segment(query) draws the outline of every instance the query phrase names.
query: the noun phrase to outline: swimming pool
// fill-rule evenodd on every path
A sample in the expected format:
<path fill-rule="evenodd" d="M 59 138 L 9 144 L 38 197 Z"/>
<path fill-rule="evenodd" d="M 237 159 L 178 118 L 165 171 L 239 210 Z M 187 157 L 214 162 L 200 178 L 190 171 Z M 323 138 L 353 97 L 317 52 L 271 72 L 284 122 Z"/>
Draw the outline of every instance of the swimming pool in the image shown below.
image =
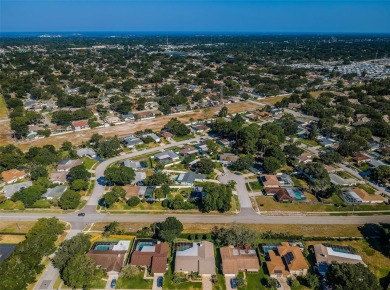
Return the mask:
<path fill-rule="evenodd" d="M 97 245 L 95 248 L 95 250 L 110 250 L 111 248 L 111 246 L 109 245 Z"/>
<path fill-rule="evenodd" d="M 137 244 L 137 249 L 138 251 L 142 251 L 142 248 L 146 246 L 152 246 L 156 244 L 153 242 L 141 242 Z"/>
<path fill-rule="evenodd" d="M 306 199 L 305 195 L 299 190 L 297 189 L 291 188 L 293 189 L 287 189 L 288 194 L 293 198 L 295 198 L 297 200 L 302 200 Z"/>
<path fill-rule="evenodd" d="M 275 251 L 277 250 L 277 246 L 263 246 L 262 248 L 264 253 L 266 254 L 270 251 L 273 250 L 271 251 Z"/>

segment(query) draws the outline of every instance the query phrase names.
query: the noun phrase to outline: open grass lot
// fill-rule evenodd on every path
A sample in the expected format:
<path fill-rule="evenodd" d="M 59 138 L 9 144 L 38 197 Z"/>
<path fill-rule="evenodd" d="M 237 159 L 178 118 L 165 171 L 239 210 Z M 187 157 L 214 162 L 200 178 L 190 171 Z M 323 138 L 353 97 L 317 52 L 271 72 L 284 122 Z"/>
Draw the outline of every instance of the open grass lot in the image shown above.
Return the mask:
<path fill-rule="evenodd" d="M 345 246 L 349 246 L 355 249 L 357 254 L 361 255 L 364 262 L 375 275 L 379 279 L 385 277 L 390 271 L 390 258 L 385 256 L 380 252 L 372 248 L 369 243 L 365 240 L 360 240 L 356 241 L 343 241 L 321 242 L 322 241 L 314 242 L 306 242 L 307 246 L 320 243 L 329 243 L 337 245 Z"/>
<path fill-rule="evenodd" d="M 260 100 L 261 102 L 269 105 L 273 105 L 278 102 L 279 102 L 285 98 L 290 96 L 292 94 L 287 94 L 289 95 L 283 95 L 277 96 L 266 98 Z"/>
<path fill-rule="evenodd" d="M 390 210 L 389 205 L 382 204 L 374 205 L 356 205 L 355 208 L 351 205 L 341 206 L 337 207 L 332 204 L 320 204 L 304 203 L 300 204 L 292 203 L 282 203 L 275 201 L 272 197 L 260 196 L 256 198 L 259 205 L 260 210 L 267 211 L 286 211 L 309 212 L 316 212 L 314 211 L 323 212 L 331 212 L 356 211 L 362 211 Z"/>
<path fill-rule="evenodd" d="M 248 183 L 250 187 L 253 191 L 259 191 L 263 189 L 263 186 L 257 181 L 252 181 L 254 182 L 250 182 Z"/>
<path fill-rule="evenodd" d="M 0 244 L 17 244 L 25 240 L 25 236 L 23 235 L 0 235 Z"/>
<path fill-rule="evenodd" d="M 194 138 L 194 135 L 186 135 L 182 136 L 176 136 L 172 138 L 177 142 L 183 141 L 186 140 L 193 138 Z"/>
<path fill-rule="evenodd" d="M 358 188 L 360 188 L 364 190 L 369 194 L 375 194 L 376 190 L 374 188 L 367 184 L 360 184 L 359 183 Z"/>
<path fill-rule="evenodd" d="M 8 112 L 5 101 L 2 94 L 0 94 L 0 120 L 2 119 L 6 119 L 8 116 Z"/>
<path fill-rule="evenodd" d="M 0 232 L 3 233 L 11 233 L 9 234 L 16 233 L 26 233 L 32 228 L 35 223 L 36 222 L 20 221 L 16 222 L 10 221 L 1 221 L 0 224 Z"/>
<path fill-rule="evenodd" d="M 255 230 L 261 233 L 271 231 L 275 233 L 289 233 L 293 235 L 301 235 L 305 237 L 311 237 L 314 235 L 320 237 L 363 237 L 359 229 L 359 225 L 309 225 L 287 224 L 286 225 L 280 224 L 276 225 L 270 224 L 246 224 L 245 226 Z M 185 223 L 183 232 L 191 234 L 194 233 L 210 233 L 214 227 L 228 227 L 232 224 L 209 224 L 189 223 Z M 119 224 L 120 228 L 128 232 L 135 232 L 145 227 L 150 225 L 150 223 L 128 223 L 120 222 Z M 104 227 L 109 223 L 99 222 L 92 226 L 91 230 L 96 231 L 103 231 Z"/>
<path fill-rule="evenodd" d="M 144 272 L 142 272 L 138 275 L 130 279 L 126 279 L 120 276 L 117 282 L 116 288 L 121 289 L 151 289 L 153 284 L 153 280 L 151 279 L 146 280 L 143 278 L 144 274 Z"/>
<path fill-rule="evenodd" d="M 134 207 L 130 207 L 126 204 L 122 202 L 117 202 L 111 207 L 107 210 L 147 210 L 167 210 L 167 209 L 161 206 L 161 202 L 147 203 L 149 202 L 142 202 L 138 205 Z"/>

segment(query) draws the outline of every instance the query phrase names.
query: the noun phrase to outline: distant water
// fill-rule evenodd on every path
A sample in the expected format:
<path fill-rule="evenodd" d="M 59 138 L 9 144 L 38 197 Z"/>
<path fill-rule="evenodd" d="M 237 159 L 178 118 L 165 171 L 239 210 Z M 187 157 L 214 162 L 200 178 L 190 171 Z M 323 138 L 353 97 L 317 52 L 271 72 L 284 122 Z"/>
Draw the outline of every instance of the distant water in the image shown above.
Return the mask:
<path fill-rule="evenodd" d="M 298 35 L 340 35 L 340 33 L 277 33 L 271 32 L 267 33 L 255 32 L 211 32 L 193 32 L 189 31 L 185 32 L 156 31 L 155 31 L 146 32 L 0 32 L 0 37 L 10 37 L 14 38 L 33 37 L 43 37 L 41 36 L 50 37 L 103 37 L 124 37 L 157 36 L 230 36 L 246 36 L 265 35 L 269 36 L 273 35 L 277 36 L 278 35 Z M 389 35 L 387 34 L 341 34 L 344 35 Z"/>

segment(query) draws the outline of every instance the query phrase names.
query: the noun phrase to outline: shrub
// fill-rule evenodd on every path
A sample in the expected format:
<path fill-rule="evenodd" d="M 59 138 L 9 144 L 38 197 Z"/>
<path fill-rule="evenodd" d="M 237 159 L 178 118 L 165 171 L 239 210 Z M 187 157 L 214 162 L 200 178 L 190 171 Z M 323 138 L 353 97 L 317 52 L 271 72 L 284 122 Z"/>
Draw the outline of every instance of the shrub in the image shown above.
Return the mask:
<path fill-rule="evenodd" d="M 127 205 L 131 207 L 137 206 L 140 202 L 140 199 L 136 196 L 135 196 L 131 197 L 131 198 L 127 200 Z"/>

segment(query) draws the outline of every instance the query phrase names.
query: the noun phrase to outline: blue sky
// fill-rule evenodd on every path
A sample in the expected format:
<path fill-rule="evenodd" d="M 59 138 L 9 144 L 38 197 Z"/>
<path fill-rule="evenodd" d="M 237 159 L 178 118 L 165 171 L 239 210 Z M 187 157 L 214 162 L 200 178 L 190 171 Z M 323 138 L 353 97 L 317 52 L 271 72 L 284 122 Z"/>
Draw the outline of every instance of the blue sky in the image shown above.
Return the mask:
<path fill-rule="evenodd" d="M 0 32 L 44 32 L 67 31 L 77 32 L 92 31 L 158 31 L 183 32 L 188 31 L 197 32 L 316 32 L 357 33 L 390 33 L 390 0 L 373 1 L 353 0 L 346 1 L 326 0 L 291 0 L 287 1 L 273 0 L 142 0 L 0 0 Z"/>

